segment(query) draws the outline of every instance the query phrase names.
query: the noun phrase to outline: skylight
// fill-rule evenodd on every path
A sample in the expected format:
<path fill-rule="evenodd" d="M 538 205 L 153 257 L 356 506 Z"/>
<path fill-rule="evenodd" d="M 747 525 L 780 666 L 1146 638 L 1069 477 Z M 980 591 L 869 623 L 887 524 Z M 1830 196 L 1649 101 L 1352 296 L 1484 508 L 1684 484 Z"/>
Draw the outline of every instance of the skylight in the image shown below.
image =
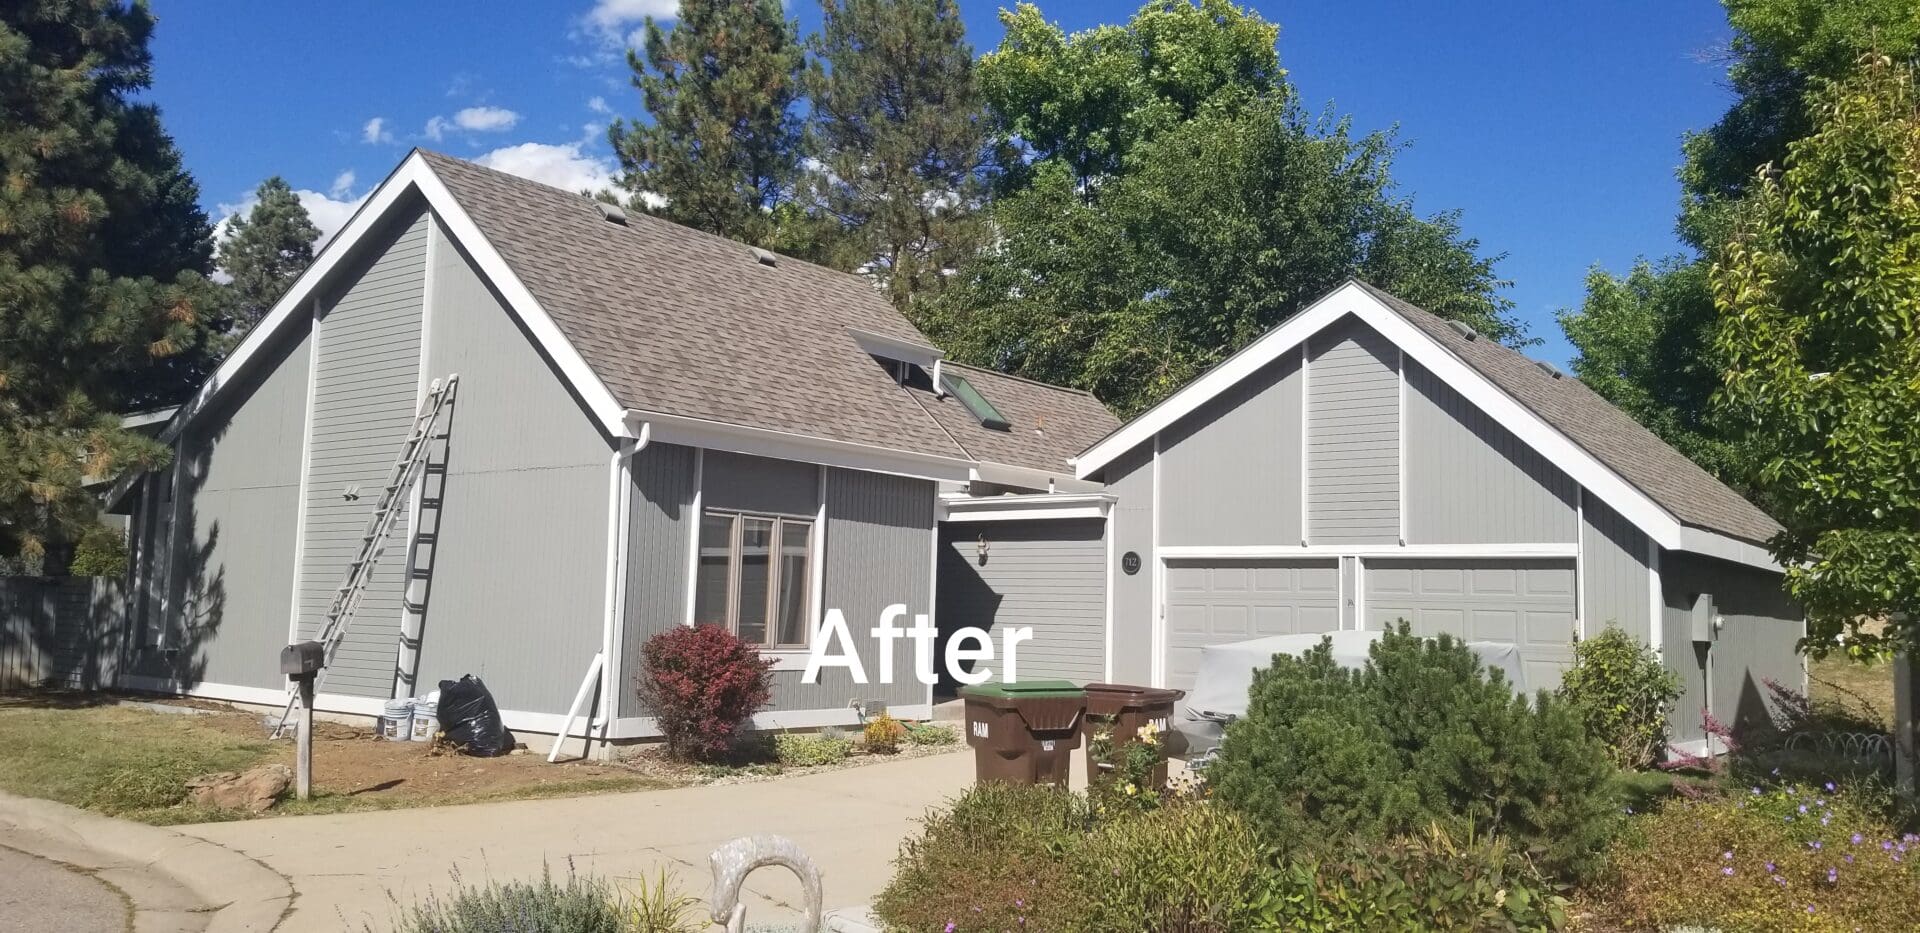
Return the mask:
<path fill-rule="evenodd" d="M 995 430 L 1009 430 L 1012 423 L 964 377 L 950 372 L 942 372 L 941 381 L 947 390 L 956 397 L 983 426 Z"/>

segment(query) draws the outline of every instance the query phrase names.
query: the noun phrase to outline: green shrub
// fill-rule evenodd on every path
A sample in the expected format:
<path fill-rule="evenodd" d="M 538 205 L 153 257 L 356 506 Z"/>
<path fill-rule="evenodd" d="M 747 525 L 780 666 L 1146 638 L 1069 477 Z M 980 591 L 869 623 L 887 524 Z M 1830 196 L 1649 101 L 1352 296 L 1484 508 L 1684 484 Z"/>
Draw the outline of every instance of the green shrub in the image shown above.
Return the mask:
<path fill-rule="evenodd" d="M 1457 843 L 1437 828 L 1425 834 L 1350 845 L 1326 856 L 1303 854 L 1284 863 L 1266 901 L 1262 929 L 1417 931 L 1438 930 L 1551 930 L 1565 924 L 1565 901 L 1537 871 L 1496 839 Z"/>
<path fill-rule="evenodd" d="M 1579 877 L 1594 869 L 1619 817 L 1612 768 L 1571 709 L 1543 691 L 1529 704 L 1496 672 L 1485 671 L 1471 651 L 1447 635 L 1430 640 L 1411 635 L 1404 622 L 1373 645 L 1365 671 L 1347 671 L 1335 665 L 1327 642 L 1300 658 L 1281 656 L 1254 677 L 1247 716 L 1229 726 L 1220 757 L 1206 775 L 1220 798 L 1239 808 L 1277 839 L 1291 841 L 1377 840 L 1426 832 L 1435 825 L 1457 838 L 1505 836 L 1554 873 Z"/>
<path fill-rule="evenodd" d="M 1920 837 L 1898 835 L 1880 816 L 1872 796 L 1825 785 L 1754 786 L 1725 793 L 1670 800 L 1656 812 L 1640 816 L 1612 847 L 1607 880 L 1589 896 L 1593 912 L 1623 927 L 1664 929 L 1687 924 L 1729 931 L 1910 929 L 1920 912 L 1920 876 L 1909 857 L 1920 858 Z"/>
<path fill-rule="evenodd" d="M 1076 861 L 1080 882 L 1092 903 L 1083 929 L 1167 933 L 1226 933 L 1271 926 L 1261 922 L 1268 892 L 1272 889 L 1272 869 L 1268 850 L 1249 821 L 1230 808 L 1196 800 L 1102 822 L 1086 841 Z"/>
<path fill-rule="evenodd" d="M 774 740 L 776 757 L 783 767 L 805 767 L 836 763 L 847 759 L 853 751 L 853 743 L 848 739 L 836 733 L 823 732 L 815 734 L 803 734 L 785 733 L 777 735 Z"/>
<path fill-rule="evenodd" d="M 865 723 L 863 730 L 863 741 L 867 752 L 875 754 L 892 754 L 898 751 L 900 743 L 905 736 L 906 730 L 900 721 L 883 712 L 875 718 Z"/>
<path fill-rule="evenodd" d="M 399 933 L 611 933 L 631 933 L 628 910 L 619 892 L 603 881 L 579 878 L 570 874 L 563 885 L 544 875 L 538 883 L 519 882 L 491 883 L 476 888 L 460 884 L 446 900 L 430 893 L 425 902 L 406 911 L 395 925 Z M 689 925 L 680 928 L 656 927 L 646 933 L 673 933 L 700 928 Z"/>
<path fill-rule="evenodd" d="M 1087 930 L 1088 895 L 1075 878 L 1068 858 L 1083 842 L 1090 822 L 1085 798 L 1060 789 L 985 782 L 972 787 L 946 810 L 930 813 L 921 832 L 902 843 L 894 876 L 873 903 L 874 914 L 891 930 L 964 932 L 1013 930 Z"/>
<path fill-rule="evenodd" d="M 906 739 L 909 744 L 921 746 L 943 746 L 955 744 L 958 740 L 958 734 L 953 730 L 931 722 L 906 722 Z"/>
<path fill-rule="evenodd" d="M 1090 775 L 1088 792 L 1097 813 L 1104 814 L 1128 811 L 1149 811 L 1161 806 L 1165 790 L 1156 779 L 1157 770 L 1165 760 L 1160 733 L 1148 722 L 1132 740 L 1116 745 L 1113 729 L 1099 728 L 1089 739 L 1089 759 L 1097 769 Z"/>
<path fill-rule="evenodd" d="M 116 578 L 125 575 L 128 558 L 126 534 L 117 528 L 102 525 L 89 528 L 76 543 L 69 564 L 68 573 L 73 576 Z"/>
<path fill-rule="evenodd" d="M 1573 665 L 1564 676 L 1559 693 L 1577 711 L 1589 736 L 1602 743 L 1616 768 L 1641 769 L 1651 766 L 1665 749 L 1668 735 L 1668 713 L 1682 691 L 1679 674 L 1667 669 L 1653 649 L 1611 624 L 1601 634 L 1575 644 Z"/>

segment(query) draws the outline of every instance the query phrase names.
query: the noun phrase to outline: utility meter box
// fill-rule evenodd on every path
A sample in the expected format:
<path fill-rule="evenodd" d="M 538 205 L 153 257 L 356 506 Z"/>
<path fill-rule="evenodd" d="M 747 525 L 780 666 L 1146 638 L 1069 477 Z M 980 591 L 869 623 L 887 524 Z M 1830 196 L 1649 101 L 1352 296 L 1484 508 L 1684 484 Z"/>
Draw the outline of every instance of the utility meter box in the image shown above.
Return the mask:
<path fill-rule="evenodd" d="M 325 652 L 324 645 L 316 640 L 286 645 L 281 651 L 280 660 L 281 673 L 290 677 L 301 677 L 310 676 L 320 671 L 325 666 Z"/>
<path fill-rule="evenodd" d="M 1691 640 L 1697 643 L 1706 643 L 1714 641 L 1716 632 L 1715 618 L 1716 612 L 1711 593 L 1694 594 L 1690 615 L 1690 624 Z"/>

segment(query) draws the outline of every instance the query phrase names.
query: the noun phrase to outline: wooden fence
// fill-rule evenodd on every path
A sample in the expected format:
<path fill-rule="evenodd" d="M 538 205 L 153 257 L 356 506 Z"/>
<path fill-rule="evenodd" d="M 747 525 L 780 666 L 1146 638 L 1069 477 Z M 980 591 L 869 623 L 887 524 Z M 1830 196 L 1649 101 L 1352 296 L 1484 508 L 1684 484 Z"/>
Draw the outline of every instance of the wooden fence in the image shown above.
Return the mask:
<path fill-rule="evenodd" d="M 111 686 L 126 632 L 124 588 L 117 579 L 61 577 L 53 578 L 0 576 L 0 690 L 46 687 L 87 690 Z"/>

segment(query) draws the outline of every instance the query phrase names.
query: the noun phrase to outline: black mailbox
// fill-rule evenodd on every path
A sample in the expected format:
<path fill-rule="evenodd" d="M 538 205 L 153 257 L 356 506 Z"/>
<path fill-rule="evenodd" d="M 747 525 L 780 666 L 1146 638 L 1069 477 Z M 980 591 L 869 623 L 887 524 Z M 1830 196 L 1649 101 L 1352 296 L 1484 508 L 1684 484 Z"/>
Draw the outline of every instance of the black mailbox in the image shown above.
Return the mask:
<path fill-rule="evenodd" d="M 322 643 L 314 640 L 286 645 L 281 651 L 280 660 L 281 673 L 291 677 L 299 677 L 313 675 L 325 666 L 325 649 Z"/>

